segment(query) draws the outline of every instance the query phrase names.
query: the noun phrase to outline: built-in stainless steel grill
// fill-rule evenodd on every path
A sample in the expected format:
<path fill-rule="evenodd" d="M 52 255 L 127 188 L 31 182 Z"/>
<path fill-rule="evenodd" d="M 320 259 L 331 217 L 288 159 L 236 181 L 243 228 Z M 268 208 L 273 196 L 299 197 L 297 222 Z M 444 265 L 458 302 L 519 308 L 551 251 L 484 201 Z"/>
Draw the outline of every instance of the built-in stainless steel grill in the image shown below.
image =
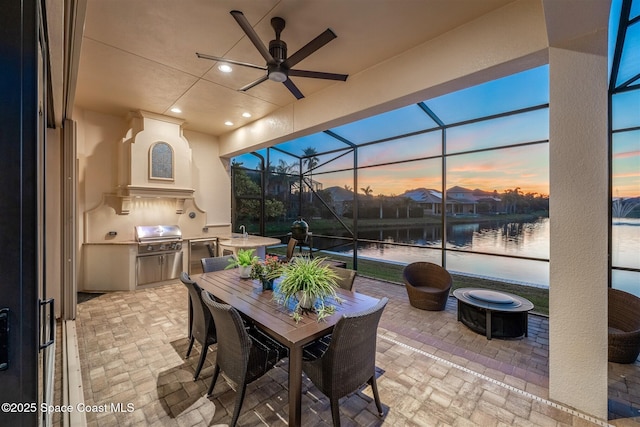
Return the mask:
<path fill-rule="evenodd" d="M 183 260 L 182 249 L 182 234 L 178 225 L 155 225 L 153 226 L 135 226 L 136 239 L 138 243 L 138 255 L 136 261 L 136 269 L 137 285 L 141 285 L 178 278 L 180 273 L 183 269 L 182 260 Z"/>
<path fill-rule="evenodd" d="M 138 243 L 138 255 L 140 256 L 179 251 L 182 249 L 182 234 L 178 225 L 156 225 L 152 226 L 135 226 L 136 236 Z"/>

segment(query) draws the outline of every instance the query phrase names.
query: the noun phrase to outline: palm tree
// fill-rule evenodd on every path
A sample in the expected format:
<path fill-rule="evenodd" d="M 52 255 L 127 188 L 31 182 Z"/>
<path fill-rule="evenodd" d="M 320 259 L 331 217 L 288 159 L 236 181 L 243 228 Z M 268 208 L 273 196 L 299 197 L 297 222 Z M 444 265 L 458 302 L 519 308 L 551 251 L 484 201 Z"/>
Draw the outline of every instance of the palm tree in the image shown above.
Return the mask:
<path fill-rule="evenodd" d="M 520 187 L 516 187 L 515 189 L 511 190 L 512 189 L 505 190 L 502 198 L 504 202 L 505 208 L 506 213 L 517 213 L 517 207 L 521 197 L 519 193 Z"/>
<path fill-rule="evenodd" d="M 279 159 L 278 164 L 276 168 L 276 172 L 282 174 L 290 174 L 294 171 L 295 165 L 293 164 L 289 164 L 284 160 L 283 159 Z"/>
<path fill-rule="evenodd" d="M 318 154 L 316 149 L 312 147 L 308 147 L 303 150 L 304 158 L 303 162 L 307 167 L 308 172 L 309 170 L 310 184 L 310 202 L 312 202 L 313 190 L 313 186 L 312 171 L 319 162 Z"/>
<path fill-rule="evenodd" d="M 364 196 L 368 196 L 372 195 L 373 191 L 371 187 L 368 185 L 367 187 L 363 188 L 361 188 L 361 191 L 366 195 Z"/>
<path fill-rule="evenodd" d="M 295 163 L 288 164 L 284 159 L 279 159 L 276 167 L 275 168 L 275 173 L 271 179 L 274 179 L 277 186 L 276 191 L 277 194 L 281 194 L 285 202 L 289 201 L 292 190 L 296 186 L 298 178 L 293 176 L 294 173 L 297 173 L 298 165 Z"/>

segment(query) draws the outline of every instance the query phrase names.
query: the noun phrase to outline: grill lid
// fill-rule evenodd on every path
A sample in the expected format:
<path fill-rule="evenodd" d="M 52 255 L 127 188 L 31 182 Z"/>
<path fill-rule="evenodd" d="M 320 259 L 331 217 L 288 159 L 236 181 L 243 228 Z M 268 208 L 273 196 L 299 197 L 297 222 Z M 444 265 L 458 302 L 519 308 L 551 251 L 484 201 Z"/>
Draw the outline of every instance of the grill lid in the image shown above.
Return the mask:
<path fill-rule="evenodd" d="M 136 240 L 141 243 L 157 241 L 177 241 L 182 240 L 182 234 L 179 225 L 154 225 L 152 226 L 135 226 Z"/>

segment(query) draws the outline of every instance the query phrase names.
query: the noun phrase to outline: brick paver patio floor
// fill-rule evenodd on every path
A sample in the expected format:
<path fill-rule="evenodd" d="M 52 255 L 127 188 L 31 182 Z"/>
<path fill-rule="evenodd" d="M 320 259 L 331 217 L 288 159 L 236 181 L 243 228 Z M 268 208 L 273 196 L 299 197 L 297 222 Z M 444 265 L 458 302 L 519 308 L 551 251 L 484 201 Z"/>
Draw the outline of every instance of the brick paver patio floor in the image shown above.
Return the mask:
<path fill-rule="evenodd" d="M 451 297 L 444 312 L 427 312 L 410 307 L 403 286 L 357 277 L 355 290 L 375 297 L 388 296 L 390 300 L 379 323 L 376 365 L 381 369 L 378 384 L 386 416 L 378 418 L 369 387 L 340 400 L 342 426 L 506 426 L 587 426 L 608 424 L 548 400 L 548 320 L 543 317 L 530 315 L 528 337 L 514 340 L 490 340 L 473 332 L 457 321 L 455 300 Z M 200 349 L 196 343 L 189 359 L 184 359 L 187 347 L 187 290 L 180 282 L 131 292 L 108 293 L 79 304 L 77 320 L 78 340 L 86 405 L 123 404 L 124 411 L 86 413 L 89 426 L 201 426 L 226 425 L 230 420 L 236 394 L 226 381 L 219 380 L 211 400 L 205 396 L 212 374 L 216 345 L 212 346 L 198 381 L 192 380 Z M 238 426 L 287 426 L 287 359 L 264 377 L 249 385 Z M 610 425 L 640 425 L 640 362 L 630 365 L 609 364 Z M 302 402 L 304 426 L 332 426 L 328 399 L 305 378 Z"/>

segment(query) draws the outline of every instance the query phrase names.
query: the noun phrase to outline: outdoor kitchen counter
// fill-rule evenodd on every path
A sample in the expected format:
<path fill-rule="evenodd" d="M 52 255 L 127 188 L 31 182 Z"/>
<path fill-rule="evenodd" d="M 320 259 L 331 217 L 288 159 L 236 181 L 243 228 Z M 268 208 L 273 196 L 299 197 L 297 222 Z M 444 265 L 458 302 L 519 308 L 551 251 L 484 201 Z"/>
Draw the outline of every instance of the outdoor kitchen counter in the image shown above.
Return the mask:
<path fill-rule="evenodd" d="M 251 235 L 244 237 L 240 235 L 231 234 L 233 235 L 223 235 L 219 236 L 219 244 L 222 249 L 227 249 L 235 254 L 240 249 L 255 249 L 255 255 L 261 258 L 264 258 L 266 251 L 265 247 L 280 244 L 282 240 L 275 238 Z"/>
<path fill-rule="evenodd" d="M 123 291 L 135 289 L 135 263 L 138 243 L 134 241 L 124 241 L 107 240 L 100 242 L 83 243 L 83 269 L 82 278 L 78 283 L 78 290 L 85 292 Z"/>
<path fill-rule="evenodd" d="M 122 241 L 118 242 L 118 241 L 105 240 L 104 242 L 88 242 L 81 244 L 84 246 L 98 246 L 103 245 L 101 246 L 108 245 L 133 245 L 138 246 L 138 242 L 130 241 Z"/>

